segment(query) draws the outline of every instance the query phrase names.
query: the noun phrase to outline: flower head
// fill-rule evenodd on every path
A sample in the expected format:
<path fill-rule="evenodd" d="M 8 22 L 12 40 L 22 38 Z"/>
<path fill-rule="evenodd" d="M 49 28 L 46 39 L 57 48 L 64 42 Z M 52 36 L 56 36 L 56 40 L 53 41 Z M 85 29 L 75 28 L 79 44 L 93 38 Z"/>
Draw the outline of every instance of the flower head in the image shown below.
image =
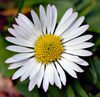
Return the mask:
<path fill-rule="evenodd" d="M 8 31 L 14 36 L 6 37 L 6 40 L 10 42 L 16 44 L 14 45 L 8 46 L 7 49 L 19 53 L 6 60 L 6 63 L 11 63 L 11 64 L 8 69 L 14 69 L 20 67 L 14 74 L 12 78 L 12 79 L 16 79 L 20 77 L 20 81 L 24 81 L 28 76 L 30 81 L 29 86 L 29 91 L 31 91 L 35 86 L 36 84 L 39 88 L 42 84 L 44 90 L 47 91 L 50 82 L 51 85 L 55 84 L 60 88 L 62 87 L 62 83 L 64 86 L 66 83 L 66 78 L 65 71 L 70 75 L 75 78 L 77 78 L 77 76 L 76 72 L 83 72 L 83 69 L 80 68 L 79 65 L 86 66 L 88 66 L 88 63 L 84 60 L 79 57 L 87 56 L 91 56 L 93 54 L 89 51 L 84 49 L 90 47 L 94 45 L 94 44 L 90 42 L 85 42 L 92 38 L 92 35 L 81 35 L 88 29 L 89 25 L 85 25 L 81 26 L 81 25 L 84 20 L 84 16 L 83 16 L 76 20 L 78 14 L 77 12 L 73 12 L 73 9 L 71 8 L 67 10 L 56 27 L 57 15 L 57 10 L 55 6 L 53 5 L 48 5 L 45 13 L 44 7 L 41 4 L 39 9 L 40 15 L 40 20 L 36 13 L 32 10 L 31 13 L 33 21 L 32 23 L 25 15 L 24 15 L 20 13 L 16 19 L 15 19 L 18 25 L 14 24 L 13 23 L 13 28 L 9 28 Z"/>

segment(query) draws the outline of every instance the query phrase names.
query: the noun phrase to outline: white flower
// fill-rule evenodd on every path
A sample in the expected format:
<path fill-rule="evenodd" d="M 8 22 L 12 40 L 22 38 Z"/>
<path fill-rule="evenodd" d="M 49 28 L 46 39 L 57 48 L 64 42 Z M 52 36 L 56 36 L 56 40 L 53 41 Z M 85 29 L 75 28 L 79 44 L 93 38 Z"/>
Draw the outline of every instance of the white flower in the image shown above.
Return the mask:
<path fill-rule="evenodd" d="M 23 14 L 19 14 L 18 18 L 15 19 L 18 25 L 14 24 L 13 23 L 13 28 L 9 28 L 8 31 L 14 36 L 12 37 L 6 37 L 6 40 L 12 43 L 16 44 L 17 45 L 12 45 L 7 47 L 7 49 L 19 53 L 6 60 L 6 63 L 12 63 L 9 67 L 8 69 L 14 69 L 20 67 L 14 74 L 12 78 L 13 80 L 16 79 L 20 77 L 20 81 L 24 81 L 28 76 L 30 81 L 29 86 L 29 91 L 31 91 L 37 84 L 38 88 L 42 84 L 44 91 L 47 91 L 50 82 L 51 85 L 55 84 L 60 88 L 62 87 L 62 83 L 64 86 L 66 83 L 66 78 L 65 71 L 70 75 L 75 78 L 77 78 L 76 72 L 83 72 L 83 69 L 80 68 L 79 65 L 86 66 L 88 66 L 88 63 L 79 57 L 87 56 L 91 56 L 93 54 L 89 51 L 83 49 L 93 46 L 94 44 L 90 42 L 85 42 L 92 38 L 92 35 L 81 35 L 88 29 L 89 25 L 86 25 L 80 26 L 84 20 L 84 16 L 80 17 L 77 21 L 76 19 L 78 15 L 78 13 L 77 12 L 73 12 L 73 9 L 71 8 L 67 10 L 56 27 L 57 15 L 57 10 L 55 6 L 53 5 L 48 5 L 47 8 L 46 13 L 42 5 L 41 4 L 39 10 L 40 14 L 40 20 L 36 14 L 32 9 L 31 13 L 33 21 L 33 23 L 24 15 Z"/>

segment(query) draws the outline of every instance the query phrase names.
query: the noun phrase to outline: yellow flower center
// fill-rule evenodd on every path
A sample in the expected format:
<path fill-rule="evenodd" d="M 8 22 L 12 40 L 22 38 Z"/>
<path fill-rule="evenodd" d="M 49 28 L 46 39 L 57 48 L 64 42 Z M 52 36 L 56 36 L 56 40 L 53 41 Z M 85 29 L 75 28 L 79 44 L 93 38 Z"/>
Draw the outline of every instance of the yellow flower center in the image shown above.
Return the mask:
<path fill-rule="evenodd" d="M 35 46 L 35 56 L 38 62 L 41 62 L 45 64 L 49 64 L 47 63 L 50 62 L 54 61 L 58 59 L 60 59 L 61 55 L 61 52 L 62 54 L 64 50 L 61 42 L 61 38 L 59 36 L 49 35 L 47 34 L 43 36 L 39 36 Z"/>

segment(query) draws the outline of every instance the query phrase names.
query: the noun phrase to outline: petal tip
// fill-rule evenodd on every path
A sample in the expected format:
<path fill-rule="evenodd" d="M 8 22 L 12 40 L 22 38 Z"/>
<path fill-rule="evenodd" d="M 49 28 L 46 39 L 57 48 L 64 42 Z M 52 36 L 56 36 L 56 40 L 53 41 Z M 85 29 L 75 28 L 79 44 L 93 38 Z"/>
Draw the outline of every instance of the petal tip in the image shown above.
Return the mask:
<path fill-rule="evenodd" d="M 12 77 L 12 80 L 15 80 L 16 78 L 16 76 L 14 74 Z"/>
<path fill-rule="evenodd" d="M 69 8 L 68 10 L 72 12 L 73 10 L 73 8 Z"/>
<path fill-rule="evenodd" d="M 89 28 L 89 24 L 86 24 L 86 28 L 88 29 Z"/>
<path fill-rule="evenodd" d="M 44 92 L 47 92 L 47 89 L 45 87 Z"/>
<path fill-rule="evenodd" d="M 4 61 L 6 62 L 4 63 L 9 63 L 9 59 L 8 59 Z"/>
<path fill-rule="evenodd" d="M 13 69 L 10 65 L 8 68 L 8 70 Z"/>
<path fill-rule="evenodd" d="M 32 90 L 29 86 L 28 90 L 31 92 Z"/>
<path fill-rule="evenodd" d="M 76 73 L 73 77 L 73 78 L 77 79 L 78 77 Z"/>

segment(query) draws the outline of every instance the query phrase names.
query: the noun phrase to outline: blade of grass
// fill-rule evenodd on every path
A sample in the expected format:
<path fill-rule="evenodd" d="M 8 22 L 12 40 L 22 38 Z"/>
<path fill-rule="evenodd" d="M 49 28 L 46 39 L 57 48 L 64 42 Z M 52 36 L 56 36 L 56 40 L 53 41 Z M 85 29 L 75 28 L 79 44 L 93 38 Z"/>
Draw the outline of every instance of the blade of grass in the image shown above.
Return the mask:
<path fill-rule="evenodd" d="M 89 59 L 89 61 L 91 65 L 90 71 L 91 71 L 93 77 L 93 81 L 95 85 L 97 82 L 97 75 L 95 70 L 94 65 L 91 59 Z"/>
<path fill-rule="evenodd" d="M 14 20 L 14 18 L 18 16 L 18 13 L 20 13 L 24 5 L 25 0 L 22 0 L 22 2 L 20 2 L 19 8 L 16 16 L 14 17 L 8 17 L 9 20 L 8 21 L 7 26 L 5 30 L 5 34 L 4 32 L 5 35 L 9 33 L 6 33 L 9 31 L 7 31 L 9 27 L 11 27 L 12 24 Z"/>
<path fill-rule="evenodd" d="M 94 96 L 96 97 L 100 97 L 100 93 L 99 93 Z"/>
<path fill-rule="evenodd" d="M 21 0 L 23 1 L 20 3 L 18 12 L 16 16 L 18 16 L 18 13 L 20 13 L 24 5 L 25 0 Z"/>
<path fill-rule="evenodd" d="M 95 2 L 95 0 L 93 0 L 78 12 L 81 14 L 79 14 L 79 18 L 81 16 L 85 16 L 90 12 L 92 12 L 90 11 L 94 8 Z"/>
<path fill-rule="evenodd" d="M 71 85 L 68 85 L 67 88 L 66 93 L 68 97 L 75 97 L 75 94 L 73 90 Z"/>
<path fill-rule="evenodd" d="M 18 15 L 18 13 L 20 13 L 24 5 L 25 0 L 21 0 L 23 1 L 20 3 L 18 11 L 16 16 L 15 17 L 19 16 Z M 8 27 L 11 26 L 11 25 L 14 20 L 14 18 L 11 18 L 10 22 L 8 23 Z"/>
<path fill-rule="evenodd" d="M 88 95 L 87 94 L 81 86 L 78 80 L 75 80 L 73 79 L 72 85 L 76 93 L 82 97 L 88 97 Z"/>

